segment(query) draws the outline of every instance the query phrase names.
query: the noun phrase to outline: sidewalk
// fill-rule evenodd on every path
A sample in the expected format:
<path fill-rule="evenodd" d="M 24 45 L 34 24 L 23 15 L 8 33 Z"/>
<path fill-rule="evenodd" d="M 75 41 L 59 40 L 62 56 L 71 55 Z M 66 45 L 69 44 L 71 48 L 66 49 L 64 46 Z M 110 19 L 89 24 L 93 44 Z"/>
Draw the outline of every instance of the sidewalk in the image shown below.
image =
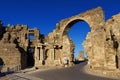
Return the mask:
<path fill-rule="evenodd" d="M 28 75 L 25 73 L 17 73 L 12 75 L 15 76 L 22 78 L 22 80 L 44 80 L 42 79 Z M 15 80 L 14 78 L 13 80 Z"/>
<path fill-rule="evenodd" d="M 2 78 L 2 76 L 1 75 L 0 80 L 44 80 L 33 76 L 31 76 L 27 73 L 31 72 L 38 71 L 33 68 L 29 68 L 29 69 L 22 70 L 15 73 L 8 73 L 10 74 L 5 73 Z"/>
<path fill-rule="evenodd" d="M 13 73 L 15 74 L 10 74 L 0 78 L 0 80 L 44 80 L 42 79 L 28 75 L 25 73 Z"/>

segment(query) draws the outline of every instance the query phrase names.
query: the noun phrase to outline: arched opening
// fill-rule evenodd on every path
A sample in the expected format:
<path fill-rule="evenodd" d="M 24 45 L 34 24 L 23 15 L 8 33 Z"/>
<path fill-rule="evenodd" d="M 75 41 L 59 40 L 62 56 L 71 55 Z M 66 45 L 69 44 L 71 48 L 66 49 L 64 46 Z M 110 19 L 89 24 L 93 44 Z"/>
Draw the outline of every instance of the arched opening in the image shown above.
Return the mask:
<path fill-rule="evenodd" d="M 74 20 L 68 23 L 64 30 L 63 35 L 63 36 L 68 35 L 68 36 L 73 42 L 75 47 L 74 50 L 74 57 L 75 59 L 79 59 L 80 57 L 84 57 L 82 56 L 78 56 L 79 52 L 83 51 L 85 53 L 83 54 L 85 59 L 87 56 L 87 54 L 86 54 L 82 45 L 83 41 L 85 40 L 88 33 L 89 31 L 90 33 L 90 27 L 88 23 L 82 20 L 76 19 L 78 20 Z"/>
<path fill-rule="evenodd" d="M 32 34 L 33 30 L 30 31 L 32 32 L 28 34 L 29 44 L 28 48 L 27 49 L 27 66 L 29 67 L 33 67 L 35 63 L 34 56 L 35 47 L 34 46 L 34 34 L 33 32 Z"/>
<path fill-rule="evenodd" d="M 29 34 L 29 36 L 28 36 L 30 40 L 34 40 L 34 34 Z"/>
<path fill-rule="evenodd" d="M 29 49 L 28 47 L 27 58 L 27 63 L 28 67 L 33 67 L 35 62 L 34 59 L 34 48 L 30 47 Z"/>

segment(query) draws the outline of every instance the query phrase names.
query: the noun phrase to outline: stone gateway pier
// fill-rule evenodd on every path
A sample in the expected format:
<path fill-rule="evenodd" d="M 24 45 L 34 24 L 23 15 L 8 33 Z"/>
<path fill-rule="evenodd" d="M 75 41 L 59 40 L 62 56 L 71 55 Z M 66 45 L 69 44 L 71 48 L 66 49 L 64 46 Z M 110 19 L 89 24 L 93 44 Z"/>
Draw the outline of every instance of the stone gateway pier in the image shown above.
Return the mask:
<path fill-rule="evenodd" d="M 87 55 L 88 63 L 89 68 L 93 70 L 104 70 L 106 74 L 111 75 L 112 75 L 113 71 L 115 75 L 120 75 L 120 45 L 119 47 L 120 41 L 120 14 L 117 14 L 111 17 L 109 20 L 105 21 L 104 13 L 102 9 L 103 8 L 98 7 L 98 8 L 93 9 L 68 18 L 62 20 L 58 23 L 57 24 L 55 29 L 50 33 L 46 36 L 42 35 L 38 29 L 37 28 L 29 29 L 27 25 L 20 25 L 20 24 L 13 26 L 15 25 L 11 25 L 3 26 L 3 24 L 1 20 L 0 23 L 0 59 L 2 59 L 5 68 L 10 70 L 17 69 L 17 70 L 24 69 L 30 66 L 37 68 L 46 67 L 55 67 L 59 66 L 63 67 L 68 66 L 73 66 L 74 64 L 74 52 L 75 46 L 72 40 L 69 38 L 68 33 L 70 29 L 74 24 L 78 22 L 85 21 L 90 27 L 91 31 L 87 34 L 86 39 L 83 43 L 84 49 Z"/>

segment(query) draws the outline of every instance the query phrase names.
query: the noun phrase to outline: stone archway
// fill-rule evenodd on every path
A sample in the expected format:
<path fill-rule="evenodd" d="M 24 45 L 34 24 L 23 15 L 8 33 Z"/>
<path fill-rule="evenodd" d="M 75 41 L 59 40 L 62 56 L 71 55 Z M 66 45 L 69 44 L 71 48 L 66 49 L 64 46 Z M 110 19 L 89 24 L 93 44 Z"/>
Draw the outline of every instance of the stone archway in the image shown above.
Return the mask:
<path fill-rule="evenodd" d="M 74 49 L 74 45 L 72 41 L 68 36 L 68 32 L 72 26 L 74 24 L 80 21 L 85 21 L 90 26 L 91 30 L 91 32 L 93 32 L 98 29 L 102 27 L 104 25 L 100 25 L 104 22 L 104 16 L 103 12 L 101 8 L 98 8 L 91 10 L 81 14 L 79 14 L 75 16 L 73 16 L 69 18 L 63 20 L 59 23 L 60 27 L 59 31 L 60 29 L 60 34 L 62 42 L 63 47 L 62 52 L 64 54 L 63 57 L 66 57 L 67 56 L 69 60 L 69 62 L 70 62 L 74 61 L 73 60 L 72 56 L 73 58 Z M 88 56 L 91 56 L 95 58 L 94 56 L 95 54 L 93 55 L 92 53 L 96 52 L 94 50 L 93 52 L 91 48 L 92 54 L 91 52 L 87 52 Z M 94 45 L 90 45 L 89 47 L 93 46 Z M 92 61 L 91 60 L 90 58 L 90 61 L 91 62 L 94 62 Z M 70 64 L 72 63 L 68 63 Z"/>
<path fill-rule="evenodd" d="M 64 58 L 67 59 L 68 59 L 69 65 L 72 65 L 72 62 L 74 58 L 73 56 L 74 50 L 74 45 L 72 41 L 68 36 L 68 32 L 72 26 L 74 24 L 78 22 L 79 21 L 85 21 L 90 26 L 91 30 L 91 32 L 87 35 L 91 36 L 90 40 L 88 36 L 87 39 L 88 40 L 85 40 L 83 44 L 86 52 L 88 56 L 89 61 L 88 63 L 92 64 L 96 64 L 97 66 L 97 67 L 102 65 L 103 66 L 105 60 L 104 55 L 104 50 L 101 51 L 101 48 L 102 50 L 104 46 L 104 42 L 105 41 L 99 40 L 97 42 L 97 39 L 100 39 L 94 35 L 100 36 L 104 40 L 104 37 L 106 36 L 102 36 L 100 35 L 105 35 L 103 34 L 104 32 L 104 28 L 103 30 L 104 22 L 104 15 L 103 10 L 99 7 L 94 9 L 93 9 L 77 15 L 65 19 L 60 21 L 57 25 L 56 29 L 46 37 L 46 41 L 51 44 L 54 45 L 62 46 L 61 52 L 61 56 L 60 56 L 62 61 L 61 61 L 64 65 Z M 102 45 L 98 47 L 100 48 L 94 50 L 95 47 L 98 46 L 98 42 L 99 43 Z M 96 32 L 94 31 L 98 30 L 100 29 L 99 33 L 95 33 Z M 97 59 L 101 61 L 99 62 L 93 59 Z M 97 38 L 96 39 L 96 41 L 94 41 L 95 39 L 91 39 L 93 38 Z M 91 34 L 93 35 L 90 34 L 93 33 L 95 34 Z M 90 43 L 89 44 L 89 45 L 86 44 Z M 94 43 L 91 43 L 92 42 Z M 101 57 L 98 57 L 99 56 Z"/>

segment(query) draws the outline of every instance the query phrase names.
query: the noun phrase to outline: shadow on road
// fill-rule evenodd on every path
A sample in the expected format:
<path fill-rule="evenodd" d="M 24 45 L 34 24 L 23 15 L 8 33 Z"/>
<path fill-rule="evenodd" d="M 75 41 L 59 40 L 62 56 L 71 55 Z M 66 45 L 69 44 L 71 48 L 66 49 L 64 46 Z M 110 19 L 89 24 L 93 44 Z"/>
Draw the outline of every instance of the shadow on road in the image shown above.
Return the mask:
<path fill-rule="evenodd" d="M 78 64 L 89 61 L 87 60 L 85 60 L 81 61 L 77 60 L 72 62 L 75 64 Z"/>
<path fill-rule="evenodd" d="M 0 77 L 3 77 L 7 75 L 15 73 L 13 72 L 15 71 L 10 71 L 8 72 L 4 72 L 0 73 Z"/>

